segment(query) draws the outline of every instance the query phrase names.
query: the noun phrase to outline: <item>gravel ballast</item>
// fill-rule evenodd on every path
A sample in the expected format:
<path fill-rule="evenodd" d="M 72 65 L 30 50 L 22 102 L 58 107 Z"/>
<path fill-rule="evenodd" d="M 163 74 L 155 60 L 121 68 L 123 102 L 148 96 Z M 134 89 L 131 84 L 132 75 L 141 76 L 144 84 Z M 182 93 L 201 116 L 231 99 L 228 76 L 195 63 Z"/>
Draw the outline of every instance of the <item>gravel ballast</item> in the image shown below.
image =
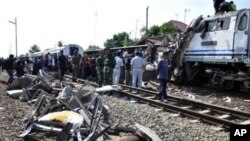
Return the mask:
<path fill-rule="evenodd" d="M 127 100 L 124 98 L 117 96 L 110 96 L 104 95 L 103 98 L 105 104 L 109 106 L 110 114 L 113 126 L 119 125 L 117 126 L 134 127 L 134 122 L 136 122 L 151 129 L 164 141 L 225 141 L 229 140 L 229 132 L 216 130 L 217 127 L 204 123 L 196 122 L 192 122 L 195 120 L 188 118 L 176 116 L 176 114 L 167 112 L 156 108 L 146 104 L 139 104 L 131 100 Z"/>

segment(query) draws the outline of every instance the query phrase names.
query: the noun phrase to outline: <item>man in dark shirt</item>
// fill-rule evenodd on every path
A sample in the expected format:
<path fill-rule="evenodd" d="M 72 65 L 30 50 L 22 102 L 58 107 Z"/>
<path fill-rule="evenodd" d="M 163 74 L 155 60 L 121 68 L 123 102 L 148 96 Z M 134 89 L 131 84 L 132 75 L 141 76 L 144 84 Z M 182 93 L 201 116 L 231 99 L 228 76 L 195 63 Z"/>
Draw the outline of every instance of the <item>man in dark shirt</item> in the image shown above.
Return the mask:
<path fill-rule="evenodd" d="M 25 72 L 24 71 L 25 63 L 24 58 L 25 57 L 21 56 L 19 61 L 17 61 L 16 65 L 15 63 L 15 68 L 17 77 L 22 77 L 23 76 Z"/>
<path fill-rule="evenodd" d="M 161 101 L 165 101 L 163 100 L 166 99 L 165 102 L 167 102 L 167 95 L 166 91 L 167 87 L 168 75 L 168 63 L 169 65 L 168 58 L 168 52 L 164 52 L 163 55 L 162 59 L 160 62 L 159 60 L 157 72 L 159 81 L 160 81 L 160 88 L 159 97 Z"/>
<path fill-rule="evenodd" d="M 96 67 L 97 75 L 98 79 L 97 77 L 97 83 L 99 87 L 101 87 L 103 83 L 103 74 L 104 60 L 103 51 L 101 51 L 99 56 L 96 60 Z"/>
<path fill-rule="evenodd" d="M 9 79 L 7 83 L 8 85 L 13 83 L 13 76 L 14 62 L 15 61 L 14 56 L 13 54 L 10 54 L 8 59 L 6 59 L 3 63 L 3 70 L 4 68 L 7 72 L 9 76 Z"/>
<path fill-rule="evenodd" d="M 35 60 L 33 64 L 33 70 L 32 74 L 35 75 L 37 75 L 40 69 L 42 69 L 42 65 L 40 59 L 36 58 L 35 59 Z"/>
<path fill-rule="evenodd" d="M 66 66 L 67 60 L 65 56 L 63 54 L 63 50 L 62 52 L 61 50 L 60 55 L 58 59 L 59 63 L 58 61 L 60 72 L 60 79 L 62 82 L 65 73 L 66 71 Z"/>
<path fill-rule="evenodd" d="M 226 1 L 224 0 L 213 0 L 214 3 L 215 13 L 218 13 L 219 12 L 219 8 L 221 4 L 222 3 Z"/>
<path fill-rule="evenodd" d="M 129 55 L 125 58 L 125 81 L 126 85 L 131 85 L 131 65 L 130 65 L 132 57 L 133 56 Z"/>

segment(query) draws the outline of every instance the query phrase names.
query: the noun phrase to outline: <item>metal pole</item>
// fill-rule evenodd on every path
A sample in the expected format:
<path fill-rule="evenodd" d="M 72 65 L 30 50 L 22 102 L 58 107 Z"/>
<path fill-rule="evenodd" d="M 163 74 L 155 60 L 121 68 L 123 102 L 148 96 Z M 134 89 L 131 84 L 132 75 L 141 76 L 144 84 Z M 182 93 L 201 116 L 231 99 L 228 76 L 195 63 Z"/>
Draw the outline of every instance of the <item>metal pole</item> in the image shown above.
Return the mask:
<path fill-rule="evenodd" d="M 15 34 L 16 48 L 16 58 L 18 54 L 17 38 L 17 17 L 15 17 Z"/>
<path fill-rule="evenodd" d="M 96 39 L 97 25 L 97 16 L 98 12 L 96 11 L 94 12 L 95 16 L 95 24 L 94 37 L 94 45 L 96 48 Z"/>
<path fill-rule="evenodd" d="M 17 51 L 18 53 L 17 47 L 18 49 L 17 42 L 17 17 L 15 17 L 15 22 L 11 21 L 9 21 L 7 22 L 11 23 L 15 25 L 15 36 L 16 50 L 16 58 L 18 54 Z"/>
<path fill-rule="evenodd" d="M 185 9 L 184 12 L 185 12 L 184 19 L 184 23 L 186 23 L 186 16 L 187 12 L 190 12 L 190 9 Z"/>
<path fill-rule="evenodd" d="M 148 12 L 149 6 L 147 6 L 146 11 L 146 32 L 148 32 Z"/>
<path fill-rule="evenodd" d="M 135 40 L 137 37 L 137 32 L 138 24 L 139 20 L 137 19 L 136 20 L 135 34 Z"/>

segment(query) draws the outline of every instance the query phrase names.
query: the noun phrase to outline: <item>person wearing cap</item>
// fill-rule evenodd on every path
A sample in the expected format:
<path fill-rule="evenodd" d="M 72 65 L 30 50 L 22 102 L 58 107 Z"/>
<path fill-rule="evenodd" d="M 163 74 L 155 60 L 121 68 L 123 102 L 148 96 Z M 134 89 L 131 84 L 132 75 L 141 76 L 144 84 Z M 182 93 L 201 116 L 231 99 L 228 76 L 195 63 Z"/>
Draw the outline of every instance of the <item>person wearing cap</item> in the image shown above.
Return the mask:
<path fill-rule="evenodd" d="M 102 87 L 103 81 L 103 72 L 104 62 L 103 51 L 100 51 L 99 57 L 96 59 L 96 65 L 97 79 L 97 83 L 99 87 Z"/>
<path fill-rule="evenodd" d="M 145 62 L 143 58 L 141 56 L 140 58 L 140 53 L 138 52 L 136 52 L 135 57 L 132 58 L 131 62 L 130 66 L 131 64 L 132 80 L 132 86 L 135 87 L 136 87 L 137 79 L 138 81 L 138 87 L 141 88 L 142 84 L 143 69 L 144 71 L 145 69 Z"/>
<path fill-rule="evenodd" d="M 169 52 L 167 51 L 166 51 L 163 53 L 162 60 L 159 61 L 157 69 L 158 78 L 160 83 L 160 87 L 159 98 L 162 102 L 163 101 L 167 102 L 167 94 L 166 89 L 167 89 L 168 73 L 168 67 L 169 63 L 168 60 L 168 56 Z"/>
<path fill-rule="evenodd" d="M 116 64 L 113 70 L 113 85 L 119 85 L 121 73 L 121 69 L 124 65 L 122 58 L 119 56 L 121 56 L 121 52 L 119 51 L 116 53 L 115 62 L 116 60 Z"/>
<path fill-rule="evenodd" d="M 116 64 L 115 58 L 113 57 L 112 53 L 111 53 L 109 48 L 106 48 L 105 50 L 104 65 L 103 71 L 104 75 L 104 84 L 107 85 L 112 85 L 112 80 L 113 70 Z"/>
<path fill-rule="evenodd" d="M 73 73 L 72 80 L 74 82 L 78 81 L 77 80 L 78 73 L 81 59 L 80 53 L 79 55 L 77 49 L 76 51 L 75 49 L 74 54 L 72 58 Z"/>

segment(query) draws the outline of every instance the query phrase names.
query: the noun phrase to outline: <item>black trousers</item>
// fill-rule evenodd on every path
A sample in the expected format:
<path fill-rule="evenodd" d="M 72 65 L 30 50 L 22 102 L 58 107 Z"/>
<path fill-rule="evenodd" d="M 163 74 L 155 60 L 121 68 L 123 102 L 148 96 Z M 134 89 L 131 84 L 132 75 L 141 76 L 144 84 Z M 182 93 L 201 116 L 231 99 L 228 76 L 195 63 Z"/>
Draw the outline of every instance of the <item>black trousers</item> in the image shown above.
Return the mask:
<path fill-rule="evenodd" d="M 165 98 L 166 100 L 167 96 L 167 91 L 166 93 L 167 85 L 167 79 L 159 79 L 160 83 L 160 88 L 159 97 L 161 100 Z"/>
<path fill-rule="evenodd" d="M 60 67 L 60 80 L 62 81 L 66 71 L 66 68 L 64 68 Z"/>

